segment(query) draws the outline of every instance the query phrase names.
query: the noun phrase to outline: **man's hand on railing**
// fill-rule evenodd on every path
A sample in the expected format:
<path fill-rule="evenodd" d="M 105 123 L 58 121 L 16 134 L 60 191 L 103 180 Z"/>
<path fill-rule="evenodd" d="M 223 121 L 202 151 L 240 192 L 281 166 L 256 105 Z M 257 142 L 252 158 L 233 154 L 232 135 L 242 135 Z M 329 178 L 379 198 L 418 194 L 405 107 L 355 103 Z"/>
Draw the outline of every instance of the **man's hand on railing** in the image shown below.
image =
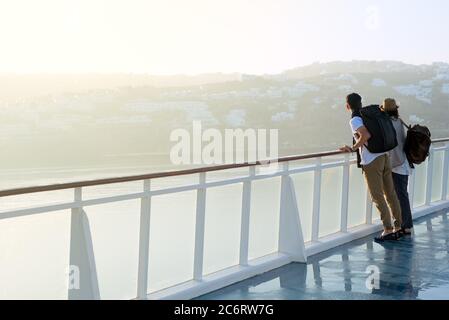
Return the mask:
<path fill-rule="evenodd" d="M 350 153 L 354 152 L 353 148 L 347 145 L 344 146 L 339 149 L 339 150 L 343 152 Z"/>

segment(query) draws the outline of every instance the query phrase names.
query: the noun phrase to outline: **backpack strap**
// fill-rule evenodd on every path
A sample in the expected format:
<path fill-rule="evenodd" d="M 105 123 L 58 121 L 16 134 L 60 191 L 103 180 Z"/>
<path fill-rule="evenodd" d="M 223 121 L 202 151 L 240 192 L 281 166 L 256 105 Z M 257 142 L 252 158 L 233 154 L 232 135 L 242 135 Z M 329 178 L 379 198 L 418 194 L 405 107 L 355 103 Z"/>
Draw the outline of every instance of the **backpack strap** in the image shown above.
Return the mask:
<path fill-rule="evenodd" d="M 409 131 L 411 129 L 411 125 L 407 125 L 401 118 L 398 118 L 401 122 L 403 126 L 407 128 Z"/>
<path fill-rule="evenodd" d="M 413 163 L 409 158 L 408 154 L 406 153 L 407 162 L 408 162 L 411 169 L 415 169 L 415 167 Z M 407 128 L 409 130 L 410 130 L 412 126 L 411 125 L 407 125 L 401 118 L 398 118 L 401 122 L 403 126 Z"/>
<path fill-rule="evenodd" d="M 358 168 L 362 168 L 361 162 L 361 158 L 360 149 L 357 149 L 356 153 L 357 157 L 357 166 Z M 354 138 L 353 139 L 353 144 L 357 143 L 356 142 Z"/>

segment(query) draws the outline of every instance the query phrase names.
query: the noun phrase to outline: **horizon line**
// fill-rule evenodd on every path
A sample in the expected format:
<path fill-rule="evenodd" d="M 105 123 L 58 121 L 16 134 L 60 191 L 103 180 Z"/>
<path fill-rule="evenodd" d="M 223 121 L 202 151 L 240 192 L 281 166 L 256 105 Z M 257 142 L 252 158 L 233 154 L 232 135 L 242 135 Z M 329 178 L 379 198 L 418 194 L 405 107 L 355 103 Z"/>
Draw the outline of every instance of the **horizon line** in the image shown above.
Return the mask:
<path fill-rule="evenodd" d="M 351 60 L 333 60 L 324 62 L 318 61 L 293 67 L 274 73 L 267 72 L 261 73 L 254 73 L 235 71 L 226 72 L 222 71 L 215 71 L 196 73 L 156 73 L 146 72 L 124 71 L 110 71 L 106 72 L 102 71 L 70 72 L 69 71 L 53 72 L 40 71 L 36 72 L 0 71 L 0 76 L 10 75 L 17 76 L 36 76 L 40 75 L 53 76 L 63 76 L 72 75 L 84 76 L 88 75 L 103 76 L 124 75 L 158 77 L 192 77 L 212 75 L 236 75 L 265 76 L 273 76 L 282 74 L 293 70 L 316 65 L 321 65 L 337 63 L 355 63 L 359 62 L 370 63 L 399 63 L 404 65 L 417 67 L 432 66 L 436 64 L 445 64 L 449 66 L 449 62 L 443 61 L 435 61 L 428 63 L 410 63 L 398 60 L 372 60 L 355 59 Z"/>

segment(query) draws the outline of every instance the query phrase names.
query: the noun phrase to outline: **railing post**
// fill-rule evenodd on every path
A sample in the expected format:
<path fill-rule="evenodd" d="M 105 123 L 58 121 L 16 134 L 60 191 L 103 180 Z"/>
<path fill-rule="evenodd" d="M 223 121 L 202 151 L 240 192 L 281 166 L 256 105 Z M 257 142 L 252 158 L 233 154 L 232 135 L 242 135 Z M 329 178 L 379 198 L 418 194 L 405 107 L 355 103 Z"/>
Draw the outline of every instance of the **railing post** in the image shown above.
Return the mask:
<path fill-rule="evenodd" d="M 345 154 L 345 162 L 343 166 L 343 175 L 342 188 L 341 211 L 341 222 L 340 231 L 343 232 L 347 232 L 348 218 L 348 212 L 349 190 L 350 168 L 350 158 L 349 154 Z"/>
<path fill-rule="evenodd" d="M 366 224 L 369 225 L 373 224 L 373 218 L 372 214 L 373 208 L 373 204 L 370 193 L 369 189 L 367 189 L 366 198 L 365 208 L 366 212 Z"/>
<path fill-rule="evenodd" d="M 77 187 L 74 191 L 74 201 L 78 206 L 71 209 L 71 226 L 70 249 L 70 263 L 68 297 L 69 300 L 96 300 L 100 299 L 100 295 L 92 240 L 88 218 L 80 204 L 82 200 L 82 189 Z"/>
<path fill-rule="evenodd" d="M 139 255 L 138 270 L 137 293 L 137 297 L 140 299 L 145 299 L 147 295 L 148 283 L 149 257 L 150 226 L 151 214 L 151 196 L 149 195 L 141 199 L 140 227 L 139 234 Z M 151 180 L 144 180 L 144 184 L 143 186 L 144 192 L 151 192 Z"/>
<path fill-rule="evenodd" d="M 446 143 L 444 153 L 444 157 L 443 176 L 443 180 L 442 193 L 441 200 L 444 201 L 448 198 L 448 194 L 449 166 L 449 143 Z"/>
<path fill-rule="evenodd" d="M 248 265 L 249 241 L 250 218 L 251 202 L 251 197 L 252 181 L 248 180 L 243 183 L 242 207 L 241 220 L 240 250 L 239 264 L 244 266 Z M 256 167 L 252 165 L 249 169 L 249 178 L 251 179 L 255 176 L 256 172 Z"/>
<path fill-rule="evenodd" d="M 426 190 L 425 205 L 428 206 L 432 201 L 432 190 L 433 172 L 434 152 L 433 147 L 431 147 L 430 152 L 428 159 L 427 171 L 426 182 Z"/>
<path fill-rule="evenodd" d="M 195 232 L 194 264 L 193 277 L 195 281 L 201 281 L 203 277 L 204 246 L 205 226 L 205 218 L 206 196 L 206 188 L 203 186 L 206 182 L 206 173 L 200 173 L 200 177 L 199 182 L 202 186 L 197 190 L 196 219 Z"/>
<path fill-rule="evenodd" d="M 319 237 L 320 210 L 320 204 L 321 196 L 320 198 L 321 188 L 321 184 L 322 168 L 321 166 L 322 162 L 321 157 L 316 159 L 316 167 L 314 173 L 314 185 L 313 202 L 312 225 L 312 241 L 317 241 Z"/>
<path fill-rule="evenodd" d="M 293 181 L 289 174 L 289 167 L 288 163 L 283 163 L 283 174 L 281 180 L 281 195 L 280 212 L 279 235 L 279 252 L 287 254 L 291 257 L 292 261 L 297 262 L 306 263 L 307 258 L 306 254 L 299 213 L 294 185 Z"/>

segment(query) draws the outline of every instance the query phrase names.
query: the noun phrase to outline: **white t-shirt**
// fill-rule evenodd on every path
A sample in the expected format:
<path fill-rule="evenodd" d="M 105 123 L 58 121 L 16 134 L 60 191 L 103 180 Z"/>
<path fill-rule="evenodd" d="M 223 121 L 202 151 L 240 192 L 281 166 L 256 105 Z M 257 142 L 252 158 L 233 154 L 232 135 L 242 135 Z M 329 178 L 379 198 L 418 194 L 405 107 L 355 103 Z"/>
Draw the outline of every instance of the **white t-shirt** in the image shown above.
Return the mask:
<path fill-rule="evenodd" d="M 409 176 L 412 174 L 412 170 L 408 161 L 407 159 L 402 165 L 392 168 L 392 172 L 400 175 Z"/>
<path fill-rule="evenodd" d="M 361 159 L 361 165 L 368 165 L 373 162 L 376 158 L 385 154 L 386 154 L 386 152 L 380 153 L 372 153 L 364 146 L 363 145 L 360 149 Z M 357 140 L 356 136 L 357 130 L 363 126 L 365 126 L 361 117 L 355 117 L 350 120 L 350 125 L 354 136 Z"/>

